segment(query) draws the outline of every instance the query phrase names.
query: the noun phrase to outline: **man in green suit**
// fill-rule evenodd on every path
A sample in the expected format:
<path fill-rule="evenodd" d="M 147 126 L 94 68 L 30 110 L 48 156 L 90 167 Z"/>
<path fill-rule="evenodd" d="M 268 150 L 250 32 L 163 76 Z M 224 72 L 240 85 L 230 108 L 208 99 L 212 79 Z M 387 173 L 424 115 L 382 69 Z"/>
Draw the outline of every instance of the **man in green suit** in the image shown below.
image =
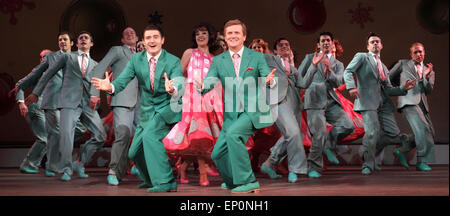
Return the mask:
<path fill-rule="evenodd" d="M 132 79 L 136 77 L 141 87 L 141 116 L 128 155 L 130 159 L 134 161 L 136 166 L 144 179 L 144 182 L 137 187 L 147 187 L 149 192 L 165 192 L 176 191 L 177 187 L 162 139 L 167 135 L 174 124 L 181 120 L 181 108 L 182 102 L 180 97 L 184 81 L 181 68 L 180 59 L 164 50 L 162 46 L 165 40 L 163 31 L 160 27 L 153 25 L 149 25 L 144 29 L 143 40 L 147 51 L 145 51 L 132 55 L 124 70 L 111 84 L 109 81 L 109 75 L 105 74 L 106 79 L 93 78 L 92 83 L 97 89 L 111 93 L 115 95 L 123 90 Z"/>
<path fill-rule="evenodd" d="M 405 118 L 409 123 L 414 134 L 414 137 L 402 136 L 401 138 L 407 140 L 402 144 L 406 144 L 399 149 L 395 149 L 394 153 L 399 159 L 403 166 L 408 168 L 409 166 L 404 155 L 416 146 L 417 152 L 417 159 L 416 170 L 427 171 L 432 169 L 426 164 L 434 161 L 434 137 L 435 135 L 429 112 L 430 111 L 426 95 L 430 94 L 434 86 L 435 76 L 433 69 L 433 65 L 431 63 L 424 65 L 425 51 L 423 44 L 419 43 L 414 43 L 410 48 L 410 52 L 411 60 L 399 60 L 390 71 L 389 76 L 393 83 L 403 82 L 408 79 L 417 79 L 419 83 L 404 96 L 399 96 L 397 105 L 398 111 L 402 113 Z M 413 141 L 415 136 L 415 146 Z"/>
<path fill-rule="evenodd" d="M 139 107 L 138 82 L 136 78 L 133 78 L 121 92 L 113 96 L 110 105 L 113 111 L 114 133 L 115 140 L 112 144 L 111 155 L 111 160 L 109 166 L 109 174 L 107 178 L 108 184 L 113 185 L 118 185 L 120 180 L 125 176 L 127 167 L 127 159 L 128 147 L 134 131 L 134 118 Z M 102 78 L 100 79 L 106 78 L 104 74 L 108 67 L 111 67 L 113 75 L 113 79 L 119 77 L 129 60 L 132 54 L 136 53 L 135 46 L 138 39 L 133 28 L 129 27 L 123 30 L 121 42 L 122 40 L 123 46 L 113 46 L 95 68 L 93 71 L 93 77 Z M 96 102 L 100 100 L 99 92 L 92 84 L 91 89 L 91 98 L 95 97 Z"/>
<path fill-rule="evenodd" d="M 264 88 L 265 84 L 273 81 L 275 69 L 271 72 L 267 65 L 263 54 L 244 47 L 244 42 L 246 38 L 246 25 L 239 20 L 229 20 L 224 27 L 225 40 L 227 43 L 229 50 L 222 53 L 214 58 L 208 73 L 203 82 L 200 80 L 195 80 L 202 94 L 204 94 L 213 89 L 215 85 L 219 80 L 225 88 L 224 107 L 224 119 L 222 129 L 212 152 L 211 157 L 215 163 L 224 182 L 221 187 L 228 189 L 232 189 L 232 193 L 244 193 L 259 192 L 260 187 L 252 171 L 248 153 L 245 144 L 251 135 L 258 129 L 273 125 L 273 120 L 263 92 L 266 89 L 258 89 L 260 83 L 258 78 L 262 77 L 266 77 L 262 83 Z M 277 83 L 271 83 L 273 87 Z"/>
<path fill-rule="evenodd" d="M 376 153 L 381 151 L 386 144 L 394 142 L 398 137 L 400 132 L 397 125 L 393 112 L 395 108 L 389 96 L 407 95 L 407 91 L 415 86 L 415 80 L 406 80 L 404 85 L 394 88 L 391 84 L 386 66 L 381 62 L 380 57 L 381 51 L 383 47 L 379 36 L 372 32 L 368 37 L 367 45 L 368 53 L 357 53 L 344 71 L 344 78 L 347 89 L 352 97 L 356 97 L 354 104 L 354 110 L 360 112 L 363 118 L 365 134 L 363 138 L 363 156 L 362 174 L 367 175 L 371 174 L 374 169 L 376 169 L 375 158 Z M 357 86 L 355 83 L 354 74 L 356 77 Z"/>

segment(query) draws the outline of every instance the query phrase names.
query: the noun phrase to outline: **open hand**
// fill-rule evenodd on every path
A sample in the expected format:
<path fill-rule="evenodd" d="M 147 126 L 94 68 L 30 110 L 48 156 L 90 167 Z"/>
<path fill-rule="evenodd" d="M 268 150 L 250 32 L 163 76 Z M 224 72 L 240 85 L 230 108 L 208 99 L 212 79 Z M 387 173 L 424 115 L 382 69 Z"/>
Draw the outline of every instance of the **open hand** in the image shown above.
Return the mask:
<path fill-rule="evenodd" d="M 428 79 L 430 77 L 431 73 L 432 70 L 433 72 L 433 65 L 432 63 L 428 63 L 427 66 L 428 67 L 424 72 L 424 77 L 426 77 Z"/>
<path fill-rule="evenodd" d="M 18 103 L 19 107 L 20 113 L 24 118 L 26 116 L 28 112 L 28 108 L 26 104 L 24 102 L 20 102 Z"/>
<path fill-rule="evenodd" d="M 95 77 L 92 78 L 91 82 L 96 88 L 96 89 L 104 91 L 111 92 L 112 90 L 111 84 L 110 81 L 110 77 L 113 75 L 111 75 L 107 72 L 105 72 L 105 79 L 102 79 Z"/>
<path fill-rule="evenodd" d="M 404 85 L 404 89 L 407 90 L 408 90 L 414 87 L 416 83 L 416 79 L 412 80 L 406 80 L 405 84 Z"/>
<path fill-rule="evenodd" d="M 26 99 L 25 100 L 25 105 L 28 106 L 31 104 L 36 103 L 38 100 L 38 96 L 32 93 L 33 94 L 28 95 Z"/>
<path fill-rule="evenodd" d="M 167 73 L 164 73 L 165 85 L 165 89 L 167 93 L 173 93 L 175 89 L 174 90 L 173 83 L 174 80 L 172 79 L 169 80 L 168 76 L 167 78 Z"/>
<path fill-rule="evenodd" d="M 270 85 L 270 84 L 272 81 L 274 77 L 274 74 L 276 70 L 276 68 L 275 68 L 267 75 L 266 80 L 266 84 L 269 85 Z"/>
<path fill-rule="evenodd" d="M 315 67 L 316 67 L 318 63 L 322 60 L 325 54 L 326 53 L 322 52 L 321 53 L 318 57 L 317 55 L 317 51 L 315 51 L 314 56 L 312 62 L 312 63 L 314 66 Z"/>

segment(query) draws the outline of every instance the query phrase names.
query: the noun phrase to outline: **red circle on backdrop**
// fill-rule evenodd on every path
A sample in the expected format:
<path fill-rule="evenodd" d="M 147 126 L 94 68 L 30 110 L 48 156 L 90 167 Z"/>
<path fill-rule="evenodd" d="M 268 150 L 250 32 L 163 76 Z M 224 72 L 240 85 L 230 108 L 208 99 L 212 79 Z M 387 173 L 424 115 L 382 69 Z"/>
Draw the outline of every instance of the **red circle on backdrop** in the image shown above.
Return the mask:
<path fill-rule="evenodd" d="M 291 3 L 288 9 L 288 18 L 292 26 L 298 31 L 304 33 L 310 33 L 314 32 L 320 28 L 325 23 L 326 17 L 326 11 L 323 2 L 320 0 L 296 0 Z"/>

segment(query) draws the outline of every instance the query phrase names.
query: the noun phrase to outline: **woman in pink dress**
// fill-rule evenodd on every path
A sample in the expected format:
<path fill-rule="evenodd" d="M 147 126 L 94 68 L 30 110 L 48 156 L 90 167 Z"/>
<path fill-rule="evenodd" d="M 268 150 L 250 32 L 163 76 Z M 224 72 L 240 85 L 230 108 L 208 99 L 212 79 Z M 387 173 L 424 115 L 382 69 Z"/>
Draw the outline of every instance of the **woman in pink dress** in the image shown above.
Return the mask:
<path fill-rule="evenodd" d="M 202 80 L 207 74 L 213 57 L 211 49 L 215 40 L 215 32 L 209 24 L 203 23 L 194 27 L 192 38 L 193 46 L 185 51 L 181 59 L 183 74 L 186 78 L 184 96 L 183 94 L 182 120 L 176 124 L 163 141 L 168 152 L 172 151 L 176 151 L 181 154 L 182 160 L 179 170 L 180 180 L 181 183 L 188 183 L 186 171 L 191 162 L 196 159 L 198 163 L 200 175 L 200 186 L 209 186 L 207 174 L 208 165 L 206 163 L 210 158 L 211 152 L 220 132 L 223 120 L 223 111 L 222 88 L 220 82 L 216 84 L 216 89 L 202 96 L 198 93 L 194 83 L 194 77 L 201 77 Z"/>

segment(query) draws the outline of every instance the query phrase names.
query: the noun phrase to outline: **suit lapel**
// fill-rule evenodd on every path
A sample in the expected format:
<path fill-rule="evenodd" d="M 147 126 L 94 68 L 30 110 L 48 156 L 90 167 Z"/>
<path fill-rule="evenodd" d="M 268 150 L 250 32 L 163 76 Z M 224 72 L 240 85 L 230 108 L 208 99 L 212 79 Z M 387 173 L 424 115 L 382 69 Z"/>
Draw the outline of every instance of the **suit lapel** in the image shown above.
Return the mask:
<path fill-rule="evenodd" d="M 239 72 L 239 76 L 241 79 L 244 75 L 244 72 L 247 68 L 249 64 L 249 62 L 251 58 L 252 53 L 250 52 L 248 48 L 244 47 L 243 54 L 240 65 Z"/>
<path fill-rule="evenodd" d="M 129 46 L 123 45 L 122 48 L 123 51 L 125 56 L 128 58 L 126 59 L 130 59 L 132 53 L 131 52 L 129 48 L 127 47 Z"/>
<path fill-rule="evenodd" d="M 228 50 L 224 52 L 222 58 L 224 67 L 227 74 L 222 74 L 226 77 L 236 77 L 235 71 L 234 68 L 233 62 L 230 55 L 229 50 Z"/>
<path fill-rule="evenodd" d="M 166 63 L 166 59 L 165 57 L 166 53 L 164 49 L 162 49 L 160 57 L 158 59 L 156 66 L 154 81 L 154 89 L 156 90 L 159 86 L 159 80 L 163 75 L 163 70 L 165 67 Z"/>
<path fill-rule="evenodd" d="M 72 52 L 70 56 L 75 65 L 73 66 L 77 69 L 75 70 L 79 72 L 77 73 L 81 76 L 79 77 L 82 77 L 82 74 L 79 61 L 78 60 L 78 51 L 73 51 L 75 52 Z"/>
<path fill-rule="evenodd" d="M 410 69 L 408 72 L 414 77 L 417 78 L 419 78 L 418 74 L 415 68 L 415 66 L 413 60 L 409 60 L 407 64 Z"/>
<path fill-rule="evenodd" d="M 379 78 L 378 69 L 377 65 L 372 56 L 370 55 L 372 54 L 367 53 L 367 56 L 368 60 L 370 63 L 372 67 L 372 72 L 376 78 Z"/>
<path fill-rule="evenodd" d="M 286 73 L 285 68 L 282 64 L 282 60 L 281 56 L 275 55 L 273 55 L 273 58 L 276 63 L 277 64 L 279 68 L 281 68 L 284 73 Z M 292 67 L 291 70 L 292 72 Z"/>
<path fill-rule="evenodd" d="M 143 53 L 142 51 L 138 59 L 139 61 L 135 67 L 136 68 L 140 68 L 140 69 L 136 71 L 140 72 L 145 84 L 145 88 L 149 89 L 151 92 L 150 75 L 150 66 L 148 61 L 147 60 L 147 51 L 144 51 Z"/>

